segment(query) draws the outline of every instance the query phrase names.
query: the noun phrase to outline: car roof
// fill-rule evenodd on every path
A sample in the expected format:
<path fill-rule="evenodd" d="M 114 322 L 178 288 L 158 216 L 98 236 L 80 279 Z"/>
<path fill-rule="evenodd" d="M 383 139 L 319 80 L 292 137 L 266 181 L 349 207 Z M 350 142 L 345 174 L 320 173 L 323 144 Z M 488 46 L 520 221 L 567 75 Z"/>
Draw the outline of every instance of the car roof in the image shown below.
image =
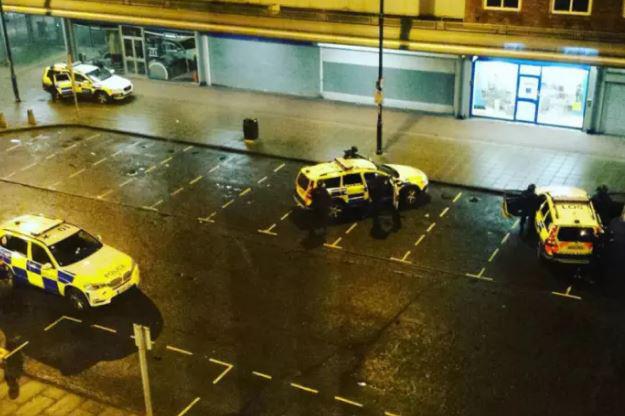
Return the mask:
<path fill-rule="evenodd" d="M 554 204 L 555 217 L 554 222 L 559 225 L 564 226 L 593 227 L 600 226 L 593 208 L 590 202 L 572 201 L 559 201 Z"/>
<path fill-rule="evenodd" d="M 98 67 L 94 65 L 81 63 L 75 63 L 72 69 L 76 72 L 83 73 L 87 73 L 92 71 L 98 69 Z M 64 71 L 68 70 L 67 64 L 65 63 L 57 63 L 53 65 L 52 64 L 51 68 L 57 71 Z"/>
<path fill-rule="evenodd" d="M 377 170 L 376 164 L 366 159 L 358 158 L 347 159 L 341 158 L 337 158 L 330 162 L 321 163 L 316 165 L 306 167 L 302 169 L 306 175 L 314 179 L 329 176 L 334 174 L 349 173 L 350 171 L 369 170 Z"/>
<path fill-rule="evenodd" d="M 544 194 L 548 194 L 554 202 L 557 201 L 588 201 L 589 199 L 588 193 L 582 189 L 570 186 L 547 186 L 543 187 L 538 187 L 535 192 L 539 195 Z"/>
<path fill-rule="evenodd" d="M 1 226 L 2 229 L 15 233 L 31 237 L 47 245 L 52 245 L 79 231 L 78 227 L 66 223 L 60 219 L 53 219 L 45 217 L 41 215 L 32 215 L 28 214 L 17 217 L 5 222 Z"/>

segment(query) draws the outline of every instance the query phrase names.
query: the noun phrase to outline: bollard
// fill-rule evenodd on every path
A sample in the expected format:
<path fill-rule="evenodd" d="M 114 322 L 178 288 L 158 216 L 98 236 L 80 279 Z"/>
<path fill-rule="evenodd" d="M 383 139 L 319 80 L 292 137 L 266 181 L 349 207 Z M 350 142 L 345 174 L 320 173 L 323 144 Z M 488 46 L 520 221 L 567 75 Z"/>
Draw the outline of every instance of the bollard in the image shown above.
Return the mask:
<path fill-rule="evenodd" d="M 28 124 L 33 126 L 37 124 L 35 119 L 34 114 L 32 109 L 28 109 L 27 112 L 27 114 Z"/>
<path fill-rule="evenodd" d="M 6 121 L 4 114 L 0 112 L 0 129 L 5 129 L 9 126 L 8 125 Z"/>
<path fill-rule="evenodd" d="M 259 134 L 258 119 L 253 119 L 247 118 L 243 120 L 243 127 L 244 139 L 247 141 L 253 141 L 258 139 Z"/>

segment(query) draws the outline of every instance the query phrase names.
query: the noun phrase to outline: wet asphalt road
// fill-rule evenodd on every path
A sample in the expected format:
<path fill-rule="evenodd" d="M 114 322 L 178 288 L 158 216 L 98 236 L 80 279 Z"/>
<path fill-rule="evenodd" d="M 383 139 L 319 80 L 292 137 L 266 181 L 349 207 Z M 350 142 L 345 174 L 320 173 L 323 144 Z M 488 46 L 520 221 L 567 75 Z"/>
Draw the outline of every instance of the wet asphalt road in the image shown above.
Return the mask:
<path fill-rule="evenodd" d="M 24 213 L 39 213 L 64 218 L 102 236 L 105 242 L 130 254 L 141 264 L 142 289 L 124 294 L 111 305 L 80 316 L 70 312 L 62 299 L 32 289 L 19 288 L 1 293 L 0 329 L 7 337 L 30 341 L 23 351 L 27 370 L 79 391 L 89 392 L 140 412 L 142 399 L 137 356 L 130 336 L 132 322 L 150 325 L 155 343 L 149 359 L 155 408 L 159 415 L 176 415 L 188 408 L 188 415 L 441 415 L 622 414 L 625 397 L 625 336 L 622 246 L 614 246 L 606 281 L 601 285 L 571 280 L 570 271 L 539 264 L 531 237 L 519 237 L 516 224 L 501 217 L 498 196 L 432 184 L 429 201 L 416 210 L 403 212 L 403 229 L 380 240 L 371 235 L 371 220 L 356 215 L 330 227 L 325 245 L 307 238 L 306 215 L 294 209 L 291 194 L 299 163 L 82 129 L 44 130 L 0 137 L 0 220 Z"/>

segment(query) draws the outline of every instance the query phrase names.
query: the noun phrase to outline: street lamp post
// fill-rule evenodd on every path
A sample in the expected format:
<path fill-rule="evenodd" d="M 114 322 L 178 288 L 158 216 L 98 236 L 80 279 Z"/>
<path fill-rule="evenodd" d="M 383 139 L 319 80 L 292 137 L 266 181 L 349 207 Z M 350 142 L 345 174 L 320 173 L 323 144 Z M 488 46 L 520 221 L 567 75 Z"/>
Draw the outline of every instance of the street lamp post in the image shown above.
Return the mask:
<path fill-rule="evenodd" d="M 19 92 L 13 63 L 10 45 L 7 30 L 6 22 L 3 7 L 2 0 L 0 0 L 0 18 L 2 25 L 5 47 L 9 64 L 11 74 L 11 78 L 13 90 L 16 102 L 20 102 Z"/>
<path fill-rule="evenodd" d="M 382 129 L 383 125 L 382 121 L 383 101 L 383 91 L 382 87 L 383 79 L 383 49 L 384 27 L 384 0 L 380 0 L 379 19 L 379 66 L 378 79 L 376 83 L 376 93 L 375 100 L 378 107 L 377 122 L 376 150 L 376 154 L 379 155 L 383 154 L 382 147 L 382 135 L 383 131 Z"/>

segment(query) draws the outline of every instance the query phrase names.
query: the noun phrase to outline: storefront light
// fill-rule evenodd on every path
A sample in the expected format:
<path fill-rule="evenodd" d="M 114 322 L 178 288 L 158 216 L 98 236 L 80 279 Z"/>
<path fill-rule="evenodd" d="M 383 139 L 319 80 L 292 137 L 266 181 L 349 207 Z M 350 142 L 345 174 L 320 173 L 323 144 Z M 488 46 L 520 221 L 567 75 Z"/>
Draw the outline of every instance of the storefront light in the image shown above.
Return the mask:
<path fill-rule="evenodd" d="M 521 50 L 525 49 L 525 44 L 520 42 L 506 42 L 508 43 L 504 43 L 504 49 L 509 50 Z"/>
<path fill-rule="evenodd" d="M 564 47 L 561 49 L 563 54 L 570 55 L 595 56 L 599 56 L 598 50 L 593 48 L 575 47 Z"/>

